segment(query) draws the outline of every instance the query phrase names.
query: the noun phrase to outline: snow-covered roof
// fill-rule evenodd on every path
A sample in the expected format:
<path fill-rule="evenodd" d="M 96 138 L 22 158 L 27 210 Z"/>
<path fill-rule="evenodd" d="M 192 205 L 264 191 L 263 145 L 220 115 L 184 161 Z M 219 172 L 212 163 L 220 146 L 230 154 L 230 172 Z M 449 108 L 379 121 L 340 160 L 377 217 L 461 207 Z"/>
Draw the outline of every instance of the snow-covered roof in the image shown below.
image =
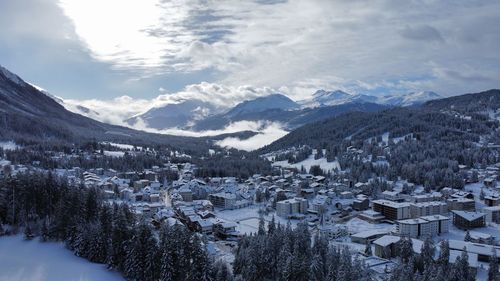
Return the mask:
<path fill-rule="evenodd" d="M 472 221 L 476 220 L 485 216 L 485 214 L 480 212 L 473 212 L 465 211 L 453 210 L 452 212 L 456 215 L 457 215 L 463 218 L 468 221 Z"/>
<path fill-rule="evenodd" d="M 364 239 L 367 238 L 374 236 L 387 234 L 389 232 L 382 230 L 367 230 L 369 231 L 365 231 L 359 232 L 355 234 L 351 235 L 351 237 L 360 238 Z"/>

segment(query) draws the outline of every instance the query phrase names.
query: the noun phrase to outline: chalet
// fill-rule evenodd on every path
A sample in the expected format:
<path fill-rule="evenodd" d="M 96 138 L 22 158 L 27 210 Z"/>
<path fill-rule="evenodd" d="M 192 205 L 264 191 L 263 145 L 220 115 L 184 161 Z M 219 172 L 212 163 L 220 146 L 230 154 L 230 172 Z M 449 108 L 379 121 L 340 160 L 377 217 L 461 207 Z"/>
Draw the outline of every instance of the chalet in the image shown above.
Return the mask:
<path fill-rule="evenodd" d="M 486 216 L 484 213 L 476 212 L 460 211 L 454 210 L 456 211 L 452 211 L 453 215 L 453 224 L 457 227 L 461 229 L 468 229 L 480 227 L 484 227 L 485 225 L 486 220 Z"/>
<path fill-rule="evenodd" d="M 489 195 L 484 197 L 484 203 L 488 206 L 490 207 L 495 206 L 499 206 L 500 204 L 500 195 L 496 194 L 492 195 Z"/>

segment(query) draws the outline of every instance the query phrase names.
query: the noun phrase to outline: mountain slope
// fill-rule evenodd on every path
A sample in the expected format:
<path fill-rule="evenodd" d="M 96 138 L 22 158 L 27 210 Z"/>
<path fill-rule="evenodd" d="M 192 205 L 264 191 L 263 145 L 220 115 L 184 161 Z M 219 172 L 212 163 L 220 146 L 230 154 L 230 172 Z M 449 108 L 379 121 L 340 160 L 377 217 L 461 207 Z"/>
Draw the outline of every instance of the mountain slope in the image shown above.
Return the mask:
<path fill-rule="evenodd" d="M 268 121 L 281 123 L 286 129 L 291 130 L 307 124 L 336 116 L 348 112 L 358 111 L 369 112 L 376 112 L 387 108 L 387 106 L 370 103 L 348 103 L 339 105 L 311 108 L 307 108 L 294 110 L 270 109 L 259 112 L 248 112 L 234 115 L 226 114 L 216 115 L 197 122 L 192 128 L 199 131 L 221 129 L 232 123 L 240 121 Z"/>
<path fill-rule="evenodd" d="M 89 141 L 106 141 L 121 142 L 139 145 L 164 145 L 171 148 L 196 154 L 207 153 L 208 147 L 218 149 L 213 144 L 214 137 L 199 138 L 154 134 L 123 127 L 102 123 L 67 110 L 60 104 L 28 83 L 24 82 L 21 78 L 0 66 L 0 139 L 7 140 L 14 140 L 19 143 L 32 142 L 46 142 L 51 141 L 58 142 L 77 143 Z M 243 135 L 248 137 L 248 131 Z"/>
<path fill-rule="evenodd" d="M 217 110 L 215 106 L 207 102 L 196 100 L 187 100 L 172 104 L 167 104 L 160 107 L 155 107 L 142 114 L 133 117 L 125 121 L 129 124 L 132 125 L 140 121 L 144 122 L 148 127 L 158 129 L 164 129 L 176 127 L 183 128 L 203 118 Z"/>
<path fill-rule="evenodd" d="M 227 116 L 232 117 L 239 115 L 245 114 L 262 112 L 271 109 L 286 110 L 284 111 L 298 109 L 299 105 L 289 98 L 283 95 L 279 94 L 270 95 L 243 102 L 237 105 L 227 113 Z"/>
<path fill-rule="evenodd" d="M 390 138 L 400 137 L 410 134 L 426 135 L 436 141 L 440 141 L 459 136 L 466 136 L 472 140 L 479 141 L 479 136 L 490 135 L 494 138 L 499 137 L 494 135 L 500 125 L 498 121 L 489 117 L 488 112 L 497 112 L 500 107 L 500 90 L 490 90 L 481 93 L 471 94 L 430 101 L 417 108 L 399 107 L 373 113 L 367 112 L 352 112 L 301 127 L 291 132 L 282 138 L 263 148 L 260 152 L 270 152 L 303 145 L 308 145 L 312 147 L 328 147 L 347 142 L 361 141 L 384 134 L 389 133 Z"/>

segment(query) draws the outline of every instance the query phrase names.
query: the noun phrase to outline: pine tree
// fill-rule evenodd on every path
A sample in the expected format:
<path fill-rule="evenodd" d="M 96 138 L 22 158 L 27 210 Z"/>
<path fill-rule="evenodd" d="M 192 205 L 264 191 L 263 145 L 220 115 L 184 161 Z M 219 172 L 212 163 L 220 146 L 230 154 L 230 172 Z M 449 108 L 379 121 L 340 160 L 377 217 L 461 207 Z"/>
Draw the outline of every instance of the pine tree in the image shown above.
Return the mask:
<path fill-rule="evenodd" d="M 192 263 L 188 275 L 188 280 L 193 280 L 206 281 L 210 280 L 210 269 L 211 267 L 210 260 L 207 253 L 204 248 L 204 246 L 201 241 L 198 235 L 194 235 L 192 243 L 192 253 L 191 257 Z"/>
<path fill-rule="evenodd" d="M 498 259 L 496 255 L 496 251 L 494 248 L 492 251 L 492 255 L 490 258 L 488 274 L 488 280 L 491 281 L 499 281 L 500 279 L 499 267 L 498 263 Z"/>
<path fill-rule="evenodd" d="M 235 279 L 234 278 L 230 269 L 226 262 L 222 261 L 223 260 L 219 260 L 214 263 L 213 267 L 212 280 L 215 281 L 232 281 Z"/>
<path fill-rule="evenodd" d="M 464 241 L 469 242 L 473 241 L 472 240 L 471 236 L 469 231 L 467 229 L 464 239 Z"/>
<path fill-rule="evenodd" d="M 30 225 L 30 223 L 27 223 L 24 229 L 24 238 L 27 240 L 31 240 L 35 237 L 34 236 L 32 229 Z"/>
<path fill-rule="evenodd" d="M 370 242 L 367 241 L 364 253 L 365 253 L 366 256 L 372 256 L 372 248 Z"/>

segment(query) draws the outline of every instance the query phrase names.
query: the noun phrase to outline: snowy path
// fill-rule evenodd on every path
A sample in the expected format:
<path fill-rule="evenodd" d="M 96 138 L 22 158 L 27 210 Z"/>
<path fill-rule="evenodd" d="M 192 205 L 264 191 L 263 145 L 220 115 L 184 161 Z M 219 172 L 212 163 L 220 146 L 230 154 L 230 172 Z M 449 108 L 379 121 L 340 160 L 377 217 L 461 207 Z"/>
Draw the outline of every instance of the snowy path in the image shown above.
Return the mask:
<path fill-rule="evenodd" d="M 100 280 L 113 281 L 124 280 L 119 274 L 107 270 L 104 265 L 100 264 L 91 263 L 82 258 L 76 257 L 60 243 L 55 243 L 51 242 L 43 243 L 36 241 L 25 241 L 21 235 L 16 236 L 0 237 L 0 281 L 102 281 Z"/>

